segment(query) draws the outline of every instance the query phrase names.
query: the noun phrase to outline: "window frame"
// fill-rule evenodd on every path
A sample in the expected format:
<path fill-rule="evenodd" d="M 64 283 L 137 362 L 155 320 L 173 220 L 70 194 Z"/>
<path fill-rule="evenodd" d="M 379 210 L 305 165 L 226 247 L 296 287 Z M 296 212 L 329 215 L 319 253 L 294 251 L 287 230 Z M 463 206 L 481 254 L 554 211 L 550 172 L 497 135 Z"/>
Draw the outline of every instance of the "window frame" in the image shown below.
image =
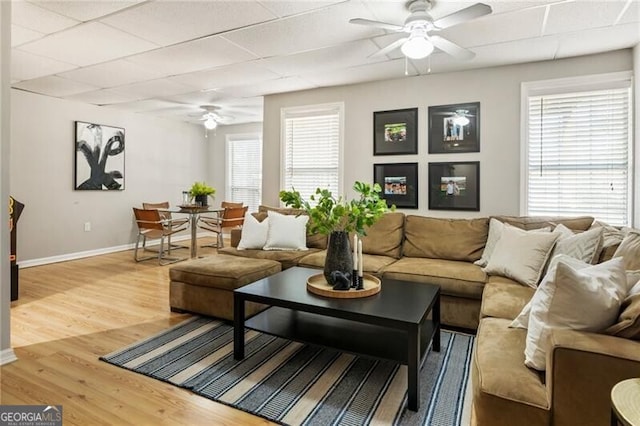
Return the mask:
<path fill-rule="evenodd" d="M 285 188 L 286 160 L 286 119 L 296 115 L 300 116 L 305 115 L 313 116 L 316 113 L 325 113 L 328 111 L 337 110 L 338 114 L 338 125 L 339 129 L 338 140 L 338 194 L 334 194 L 336 197 L 344 195 L 344 135 L 344 119 L 345 113 L 344 102 L 334 102 L 330 103 L 316 104 L 291 107 L 282 107 L 280 111 L 280 184 L 280 189 L 289 190 L 291 188 Z"/>
<path fill-rule="evenodd" d="M 239 141 L 248 141 L 257 140 L 260 147 L 260 165 L 261 175 L 259 191 L 260 198 L 256 207 L 256 209 L 262 203 L 263 189 L 263 145 L 262 134 L 259 132 L 250 132 L 248 133 L 234 133 L 225 135 L 225 198 L 231 198 L 233 193 L 232 190 L 231 181 L 232 165 L 229 157 L 230 155 L 230 144 Z"/>
<path fill-rule="evenodd" d="M 635 221 L 634 211 L 638 202 L 635 195 L 637 191 L 635 187 L 634 169 L 635 159 L 634 134 L 633 107 L 634 91 L 632 71 L 617 72 L 526 82 L 521 82 L 521 92 L 520 161 L 520 215 L 528 215 L 529 185 L 528 177 L 529 161 L 529 96 L 554 95 L 586 91 L 621 88 L 630 88 L 629 113 L 629 123 L 627 161 L 627 226 L 632 226 Z"/>

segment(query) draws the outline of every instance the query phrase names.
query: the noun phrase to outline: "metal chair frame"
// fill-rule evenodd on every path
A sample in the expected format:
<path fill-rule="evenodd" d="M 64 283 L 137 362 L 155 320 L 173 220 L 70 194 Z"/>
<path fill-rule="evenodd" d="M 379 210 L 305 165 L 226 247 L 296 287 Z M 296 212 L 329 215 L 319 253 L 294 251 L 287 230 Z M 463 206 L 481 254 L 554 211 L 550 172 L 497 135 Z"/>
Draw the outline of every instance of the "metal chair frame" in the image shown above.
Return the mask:
<path fill-rule="evenodd" d="M 139 209 L 134 207 L 133 210 L 138 228 L 138 234 L 136 240 L 134 254 L 134 261 L 139 262 L 157 258 L 160 265 L 165 265 L 188 259 L 186 257 L 182 258 L 170 257 L 171 251 L 171 246 L 168 242 L 166 253 L 164 249 L 165 243 L 165 237 L 187 229 L 186 222 L 183 227 L 174 228 L 170 221 L 162 219 L 160 213 L 157 209 Z M 146 248 L 147 239 L 160 239 L 160 243 L 158 251 Z M 140 248 L 140 240 L 142 236 L 142 251 L 148 251 L 157 252 L 157 255 L 143 257 L 139 257 L 138 252 Z"/>
<path fill-rule="evenodd" d="M 198 226 L 203 229 L 216 233 L 217 235 L 216 243 L 203 246 L 204 247 L 224 248 L 223 230 L 226 228 L 242 227 L 244 221 L 244 217 L 248 209 L 248 206 L 244 206 L 240 203 L 233 203 L 223 202 L 221 204 L 224 209 L 221 216 L 215 217 L 200 216 L 198 222 Z"/>
<path fill-rule="evenodd" d="M 179 227 L 189 222 L 191 220 L 188 218 L 174 219 L 170 211 L 165 211 L 169 209 L 170 205 L 168 201 L 163 202 L 155 203 L 142 202 L 142 205 L 145 210 L 155 209 L 159 210 L 160 215 L 161 219 L 167 221 L 170 229 L 174 227 Z M 184 245 L 174 244 L 171 241 L 171 235 L 167 237 L 168 243 L 170 249 L 187 249 L 190 247 Z"/>

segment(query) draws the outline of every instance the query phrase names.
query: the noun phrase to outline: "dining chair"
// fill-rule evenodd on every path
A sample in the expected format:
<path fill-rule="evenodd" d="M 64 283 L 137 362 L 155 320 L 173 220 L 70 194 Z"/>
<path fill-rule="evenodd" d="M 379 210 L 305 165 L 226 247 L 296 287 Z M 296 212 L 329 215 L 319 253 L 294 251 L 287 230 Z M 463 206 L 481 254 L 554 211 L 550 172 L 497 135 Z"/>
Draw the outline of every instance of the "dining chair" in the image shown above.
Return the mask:
<path fill-rule="evenodd" d="M 221 203 L 223 210 L 219 217 L 214 217 L 200 216 L 198 223 L 198 226 L 203 229 L 213 232 L 217 235 L 216 243 L 208 245 L 206 246 L 208 247 L 224 248 L 223 229 L 232 228 L 242 227 L 244 221 L 244 217 L 248 209 L 248 206 L 242 206 L 242 203 L 233 203 L 234 204 L 239 204 L 239 206 L 229 206 L 230 203 L 225 202 Z"/>
<path fill-rule="evenodd" d="M 134 254 L 134 258 L 136 262 L 157 258 L 160 265 L 164 265 L 187 259 L 185 258 L 174 258 L 168 256 L 171 254 L 171 246 L 167 241 L 167 249 L 165 254 L 165 237 L 187 229 L 186 223 L 183 223 L 181 227 L 176 227 L 169 221 L 162 219 L 160 212 L 156 209 L 139 209 L 134 207 L 133 210 L 138 228 L 138 234 L 136 240 Z M 142 251 L 155 251 L 146 247 L 147 239 L 160 239 L 160 244 L 156 255 L 144 257 L 139 257 L 138 254 L 141 236 L 142 238 Z"/>
<path fill-rule="evenodd" d="M 144 202 L 142 203 L 143 209 L 147 210 L 151 209 L 155 209 L 159 210 L 160 215 L 161 219 L 166 220 L 170 229 L 174 227 L 179 227 L 189 222 L 189 218 L 174 219 L 170 211 L 166 211 L 169 209 L 170 205 L 168 201 L 163 202 L 153 203 Z M 171 235 L 167 237 L 169 247 L 175 249 L 188 248 L 188 247 L 171 243 Z"/>

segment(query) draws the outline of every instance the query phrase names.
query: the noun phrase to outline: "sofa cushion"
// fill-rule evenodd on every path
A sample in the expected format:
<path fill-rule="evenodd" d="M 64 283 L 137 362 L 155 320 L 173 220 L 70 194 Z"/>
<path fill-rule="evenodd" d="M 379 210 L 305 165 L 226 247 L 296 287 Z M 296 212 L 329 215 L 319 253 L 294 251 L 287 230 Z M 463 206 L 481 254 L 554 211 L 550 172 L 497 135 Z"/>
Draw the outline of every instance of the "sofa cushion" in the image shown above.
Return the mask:
<path fill-rule="evenodd" d="M 621 305 L 620 313 L 617 322 L 606 330 L 605 333 L 615 336 L 636 340 L 640 340 L 640 281 L 638 281 L 638 275 L 640 271 L 627 272 L 628 285 L 632 287 L 629 293 Z"/>
<path fill-rule="evenodd" d="M 479 393 L 493 396 L 501 399 L 503 404 L 518 404 L 521 409 L 515 412 L 525 413 L 527 406 L 548 410 L 550 406 L 544 381 L 544 375 L 525 366 L 523 349 L 525 345 L 527 330 L 509 328 L 510 320 L 499 318 L 482 318 L 476 336 L 476 343 L 474 355 L 474 386 Z M 539 424 L 536 422 L 530 422 L 523 418 L 519 418 L 514 424 Z"/>
<path fill-rule="evenodd" d="M 386 278 L 434 284 L 441 286 L 441 294 L 446 295 L 481 300 L 483 287 L 487 277 L 480 267 L 469 262 L 456 261 L 437 259 L 404 257 L 384 269 L 383 276 Z"/>
<path fill-rule="evenodd" d="M 616 258 L 602 264 L 590 265 L 567 256 L 558 256 L 556 265 L 552 266 L 530 302 L 530 312 L 525 350 L 525 365 L 540 370 L 546 370 L 546 358 L 550 345 L 549 339 L 552 329 L 565 328 L 583 331 L 601 332 L 614 323 L 618 315 L 621 303 L 629 290 L 622 259 Z"/>
<path fill-rule="evenodd" d="M 403 247 L 403 256 L 472 262 L 479 259 L 486 243 L 489 229 L 489 223 L 487 218 L 473 219 L 444 219 L 410 215 L 406 217 L 405 232 L 405 241 Z"/>
<path fill-rule="evenodd" d="M 562 224 L 575 231 L 584 231 L 589 229 L 593 222 L 594 218 L 590 216 L 572 217 L 535 216 L 508 216 L 501 215 L 493 217 L 503 222 L 522 229 L 527 230 L 542 228 L 548 226 L 554 226 L 558 224 Z"/>
<path fill-rule="evenodd" d="M 363 272 L 370 273 L 375 275 L 379 275 L 385 267 L 396 261 L 394 257 L 363 254 L 364 264 Z M 299 260 L 298 266 L 323 269 L 324 267 L 326 256 L 326 250 L 322 250 L 308 255 Z"/>
<path fill-rule="evenodd" d="M 401 258 L 401 252 L 404 233 L 405 214 L 398 212 L 391 212 L 385 214 L 375 223 L 370 227 L 365 229 L 366 235 L 360 237 L 362 241 L 363 250 L 363 254 L 387 256 L 397 259 Z M 354 240 L 352 235 L 350 241 Z"/>
<path fill-rule="evenodd" d="M 499 276 L 490 276 L 488 281 L 484 288 L 481 310 L 481 317 L 492 317 L 508 319 L 515 319 L 532 297 L 535 291 L 534 289 L 520 284 L 508 278 Z"/>
<path fill-rule="evenodd" d="M 543 232 L 528 232 L 506 224 L 484 271 L 489 274 L 496 275 L 502 275 L 514 279 L 522 284 L 535 288 L 539 281 L 552 249 L 560 234 L 555 233 Z"/>
<path fill-rule="evenodd" d="M 224 248 L 218 249 L 218 253 L 247 258 L 264 259 L 273 260 L 281 262 L 283 271 L 284 270 L 297 265 L 298 261 L 305 256 L 311 253 L 319 251 L 319 249 L 310 249 L 307 251 L 296 251 L 292 250 L 280 251 L 252 250 L 239 250 L 234 247 L 226 247 Z"/>

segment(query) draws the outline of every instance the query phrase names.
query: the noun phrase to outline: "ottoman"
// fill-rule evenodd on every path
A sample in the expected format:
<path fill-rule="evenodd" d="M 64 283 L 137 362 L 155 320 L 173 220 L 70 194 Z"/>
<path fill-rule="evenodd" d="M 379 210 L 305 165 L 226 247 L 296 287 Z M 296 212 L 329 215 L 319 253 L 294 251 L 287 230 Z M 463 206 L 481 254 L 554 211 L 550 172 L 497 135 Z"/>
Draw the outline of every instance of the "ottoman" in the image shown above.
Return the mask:
<path fill-rule="evenodd" d="M 173 312 L 191 312 L 229 320 L 233 320 L 233 290 L 274 274 L 281 271 L 281 264 L 276 261 L 264 259 L 254 259 L 225 255 L 216 255 L 208 257 L 182 262 L 171 267 L 169 272 L 170 278 L 170 307 Z M 247 318 L 264 309 L 265 305 L 247 302 L 245 308 Z"/>

